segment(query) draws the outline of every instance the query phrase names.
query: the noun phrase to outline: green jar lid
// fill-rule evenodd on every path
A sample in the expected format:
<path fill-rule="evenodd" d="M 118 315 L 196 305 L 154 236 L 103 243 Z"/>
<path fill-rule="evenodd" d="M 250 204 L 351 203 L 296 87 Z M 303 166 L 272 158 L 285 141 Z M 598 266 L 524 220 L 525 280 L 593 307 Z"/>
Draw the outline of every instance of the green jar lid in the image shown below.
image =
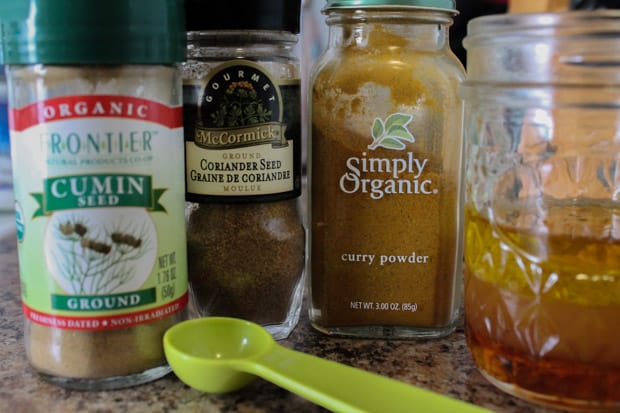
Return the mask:
<path fill-rule="evenodd" d="M 166 64 L 185 60 L 186 48 L 183 0 L 0 0 L 0 17 L 3 37 L 1 49 L 4 63 L 13 64 Z"/>
<path fill-rule="evenodd" d="M 325 10 L 340 8 L 363 8 L 396 7 L 410 7 L 432 9 L 445 10 L 453 12 L 456 12 L 456 5 L 455 0 L 328 0 Z"/>

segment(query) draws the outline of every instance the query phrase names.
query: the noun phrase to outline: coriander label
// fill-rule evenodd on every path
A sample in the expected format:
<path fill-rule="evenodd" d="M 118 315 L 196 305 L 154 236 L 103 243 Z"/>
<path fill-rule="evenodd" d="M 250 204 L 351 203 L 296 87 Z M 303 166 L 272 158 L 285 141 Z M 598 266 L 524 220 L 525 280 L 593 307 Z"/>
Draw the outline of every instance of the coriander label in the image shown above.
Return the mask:
<path fill-rule="evenodd" d="M 214 69 L 203 83 L 185 85 L 186 115 L 186 169 L 187 199 L 195 202 L 240 201 L 255 201 L 291 198 L 299 195 L 301 188 L 300 99 L 299 80 L 278 83 L 264 68 L 253 62 L 240 60 L 226 63 Z"/>

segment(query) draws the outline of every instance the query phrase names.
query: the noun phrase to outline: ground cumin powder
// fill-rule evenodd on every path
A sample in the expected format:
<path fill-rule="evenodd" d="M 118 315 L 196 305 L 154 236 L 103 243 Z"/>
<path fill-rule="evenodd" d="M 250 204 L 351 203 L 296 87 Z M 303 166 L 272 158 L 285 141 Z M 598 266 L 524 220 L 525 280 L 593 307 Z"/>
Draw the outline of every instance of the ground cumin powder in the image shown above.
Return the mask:
<path fill-rule="evenodd" d="M 30 338 L 30 344 L 27 348 L 30 362 L 39 373 L 70 378 L 92 379 L 124 376 L 140 373 L 165 364 L 162 340 L 163 335 L 168 328 L 185 318 L 184 313 L 173 315 L 164 319 L 130 328 L 111 330 L 105 332 L 64 330 L 46 327 L 29 321 L 26 326 L 26 333 Z M 54 349 L 49 349 L 52 342 Z"/>
<path fill-rule="evenodd" d="M 322 332 L 357 336 L 410 337 L 436 337 L 452 332 L 458 311 L 461 257 L 460 169 L 461 161 L 461 105 L 455 90 L 463 75 L 462 68 L 445 49 L 434 49 L 438 25 L 420 23 L 405 12 L 385 13 L 366 10 L 359 22 L 354 11 L 332 11 L 328 18 L 331 38 L 336 40 L 318 64 L 312 82 L 312 111 L 310 184 L 311 200 L 310 318 L 314 326 Z M 442 21 L 438 13 L 418 11 L 429 21 Z M 395 165 L 404 168 L 396 172 Z"/>

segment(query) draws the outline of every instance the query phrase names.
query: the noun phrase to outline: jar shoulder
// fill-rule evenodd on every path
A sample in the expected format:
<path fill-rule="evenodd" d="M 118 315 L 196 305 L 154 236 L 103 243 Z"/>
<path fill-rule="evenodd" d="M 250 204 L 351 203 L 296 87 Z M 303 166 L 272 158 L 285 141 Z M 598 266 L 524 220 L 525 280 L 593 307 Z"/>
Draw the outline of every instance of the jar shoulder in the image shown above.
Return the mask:
<path fill-rule="evenodd" d="M 332 51 L 325 54 L 314 67 L 311 79 L 313 91 L 339 89 L 345 92 L 353 92 L 363 85 L 375 84 L 379 87 L 422 89 L 427 92 L 435 92 L 441 89 L 452 90 L 456 95 L 456 86 L 465 79 L 465 71 L 462 65 L 453 53 L 449 52 L 437 53 L 400 53 L 396 54 L 384 53 L 344 53 L 336 51 Z"/>

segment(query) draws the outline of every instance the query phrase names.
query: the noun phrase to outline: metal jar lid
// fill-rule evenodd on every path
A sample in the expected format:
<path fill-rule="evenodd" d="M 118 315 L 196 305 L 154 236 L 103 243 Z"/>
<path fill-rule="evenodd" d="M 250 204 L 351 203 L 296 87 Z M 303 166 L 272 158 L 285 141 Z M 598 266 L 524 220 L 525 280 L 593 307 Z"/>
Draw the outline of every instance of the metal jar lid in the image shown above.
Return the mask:
<path fill-rule="evenodd" d="M 392 7 L 419 8 L 441 10 L 456 12 L 456 7 L 455 0 L 328 0 L 325 10 L 344 8 L 383 8 Z"/>

